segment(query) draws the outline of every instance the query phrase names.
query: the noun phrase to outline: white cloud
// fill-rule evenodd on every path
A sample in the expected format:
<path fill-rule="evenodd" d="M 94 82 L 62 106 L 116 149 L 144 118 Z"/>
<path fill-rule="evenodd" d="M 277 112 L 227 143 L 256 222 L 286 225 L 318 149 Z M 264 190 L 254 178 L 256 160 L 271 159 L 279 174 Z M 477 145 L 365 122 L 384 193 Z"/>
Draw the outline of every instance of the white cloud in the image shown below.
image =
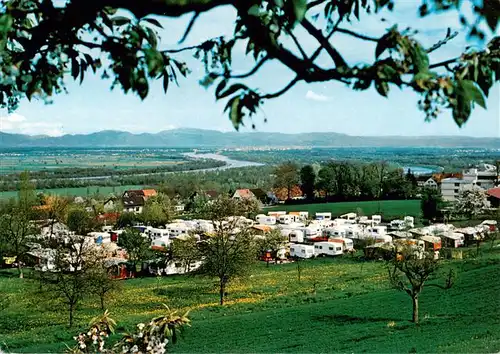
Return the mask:
<path fill-rule="evenodd" d="M 31 135 L 39 135 L 60 136 L 64 134 L 61 123 L 45 122 L 29 122 L 26 117 L 17 113 L 13 113 L 6 116 L 0 116 L 0 131 L 4 132 L 24 134 Z"/>
<path fill-rule="evenodd" d="M 321 94 L 318 94 L 312 91 L 313 90 L 308 90 L 305 96 L 305 98 L 310 100 L 322 102 L 329 101 L 330 99 L 329 97 Z"/>

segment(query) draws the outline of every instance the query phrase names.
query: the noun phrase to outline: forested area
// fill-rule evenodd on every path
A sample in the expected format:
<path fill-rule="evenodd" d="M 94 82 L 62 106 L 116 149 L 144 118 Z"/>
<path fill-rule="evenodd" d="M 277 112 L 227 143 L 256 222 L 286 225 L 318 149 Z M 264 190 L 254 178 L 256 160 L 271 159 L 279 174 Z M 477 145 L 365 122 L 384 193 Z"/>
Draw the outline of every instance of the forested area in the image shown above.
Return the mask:
<path fill-rule="evenodd" d="M 290 194 L 292 188 L 298 184 L 303 194 L 303 198 L 309 201 L 318 199 L 334 201 L 389 199 L 409 199 L 417 196 L 417 181 L 411 170 L 405 171 L 392 168 L 386 163 L 353 163 L 345 161 L 343 162 L 331 162 L 321 165 L 305 165 L 301 167 L 294 163 L 290 162 L 280 165 L 275 172 L 275 187 L 286 188 Z"/>
<path fill-rule="evenodd" d="M 225 151 L 224 155 L 234 159 L 273 164 L 286 162 L 292 160 L 298 163 L 325 163 L 332 160 L 341 161 L 350 161 L 354 163 L 387 161 L 392 167 L 411 166 L 420 166 L 433 169 L 441 169 L 447 172 L 454 172 L 459 171 L 469 165 L 475 165 L 482 162 L 490 163 L 498 158 L 499 154 L 497 149 L 469 148 L 465 149 L 453 148 L 384 148 L 365 148 L 361 147 L 339 148 L 332 148 L 302 148 L 280 149 L 269 149 L 265 150 L 259 149 L 243 151 Z"/>
<path fill-rule="evenodd" d="M 184 171 L 189 171 L 220 167 L 225 165 L 224 161 L 219 161 L 207 159 L 200 159 L 162 166 L 143 168 L 137 168 L 121 169 L 105 167 L 63 168 L 55 168 L 44 170 L 30 172 L 31 178 L 35 180 L 38 189 L 61 188 L 95 186 L 115 186 L 127 184 L 137 184 L 158 183 L 166 179 L 164 173 L 170 173 Z M 3 175 L 0 184 L 0 191 L 4 191 L 19 190 L 20 173 Z"/>

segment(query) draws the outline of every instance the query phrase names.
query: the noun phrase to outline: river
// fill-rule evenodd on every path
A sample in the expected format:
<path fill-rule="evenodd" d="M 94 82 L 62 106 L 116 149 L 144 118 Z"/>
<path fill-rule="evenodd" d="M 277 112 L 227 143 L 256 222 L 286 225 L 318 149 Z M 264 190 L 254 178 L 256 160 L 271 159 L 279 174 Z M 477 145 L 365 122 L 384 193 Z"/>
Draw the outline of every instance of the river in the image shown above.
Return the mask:
<path fill-rule="evenodd" d="M 191 153 L 185 153 L 181 154 L 188 158 L 193 159 L 210 159 L 220 161 L 225 163 L 224 166 L 209 168 L 177 171 L 146 173 L 119 175 L 119 177 L 144 176 L 155 175 L 159 175 L 175 173 L 180 173 L 203 172 L 226 170 L 228 169 L 245 167 L 258 166 L 262 166 L 265 164 L 256 162 L 235 160 L 220 154 L 214 153 L 197 153 L 193 152 Z M 60 179 L 79 180 L 99 180 L 112 178 L 114 176 L 108 175 L 102 176 L 94 176 L 72 177 L 66 177 Z M 32 181 L 36 181 L 36 179 Z"/>

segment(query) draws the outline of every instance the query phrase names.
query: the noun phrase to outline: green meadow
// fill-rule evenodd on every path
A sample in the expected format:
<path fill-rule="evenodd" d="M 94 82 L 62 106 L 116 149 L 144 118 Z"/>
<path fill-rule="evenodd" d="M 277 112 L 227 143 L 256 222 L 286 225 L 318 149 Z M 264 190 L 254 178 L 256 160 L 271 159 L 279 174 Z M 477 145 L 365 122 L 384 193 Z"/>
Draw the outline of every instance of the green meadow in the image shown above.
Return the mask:
<path fill-rule="evenodd" d="M 375 214 L 380 214 L 385 219 L 391 219 L 407 216 L 414 216 L 416 220 L 418 218 L 421 212 L 419 200 L 383 200 L 379 201 L 364 201 L 327 203 L 323 203 L 296 205 L 281 205 L 266 209 L 266 212 L 273 211 L 308 211 L 313 218 L 316 212 L 331 212 L 333 216 L 338 216 L 345 213 L 361 211 L 363 215 L 369 216 Z"/>
<path fill-rule="evenodd" d="M 443 261 L 442 273 L 453 267 L 458 275 L 454 287 L 446 291 L 433 287 L 426 287 L 420 297 L 421 323 L 418 327 L 411 322 L 411 300 L 406 294 L 390 288 L 387 280 L 385 264 L 381 262 L 367 262 L 351 256 L 301 261 L 302 272 L 299 282 L 296 264 L 274 265 L 257 264 L 249 277 L 233 282 L 229 288 L 226 306 L 219 306 L 216 282 L 209 279 L 190 276 L 173 276 L 159 279 L 147 278 L 120 281 L 122 288 L 107 301 L 107 307 L 118 323 L 117 333 L 132 329 L 135 324 L 162 313 L 162 303 L 184 312 L 189 310 L 193 326 L 185 328 L 177 343 L 168 348 L 173 352 L 384 352 L 459 352 L 463 353 L 496 352 L 500 351 L 500 276 L 500 249 L 483 245 L 480 257 L 475 257 L 475 249 L 465 250 L 465 260 Z M 77 326 L 67 329 L 67 315 L 62 304 L 48 294 L 40 292 L 36 280 L 17 279 L 13 271 L 4 271 L 0 277 L 0 288 L 4 297 L 0 304 L 0 346 L 3 351 L 24 352 L 59 352 L 74 344 L 72 338 L 79 330 L 85 329 L 90 319 L 100 313 L 98 298 L 85 298 L 77 313 Z"/>

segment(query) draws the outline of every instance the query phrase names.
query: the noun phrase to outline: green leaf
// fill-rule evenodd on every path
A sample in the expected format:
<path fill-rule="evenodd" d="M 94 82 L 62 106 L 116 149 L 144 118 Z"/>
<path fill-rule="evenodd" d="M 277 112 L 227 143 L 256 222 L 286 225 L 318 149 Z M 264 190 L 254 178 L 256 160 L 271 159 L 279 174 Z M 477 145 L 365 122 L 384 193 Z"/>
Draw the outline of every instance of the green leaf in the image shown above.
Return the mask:
<path fill-rule="evenodd" d="M 165 70 L 163 73 L 163 85 L 164 93 L 167 93 L 168 88 L 169 84 L 169 76 L 167 71 Z"/>
<path fill-rule="evenodd" d="M 378 93 L 383 96 L 386 97 L 387 97 L 389 90 L 389 86 L 387 82 L 385 81 L 375 81 L 375 87 Z"/>
<path fill-rule="evenodd" d="M 220 99 L 221 98 L 220 95 L 221 91 L 226 87 L 228 81 L 227 79 L 223 79 L 217 86 L 215 93 L 216 99 Z"/>
<path fill-rule="evenodd" d="M 145 27 L 145 28 L 147 35 L 148 42 L 150 43 L 151 47 L 156 48 L 158 43 L 157 37 L 155 31 L 152 29 L 148 27 Z"/>
<path fill-rule="evenodd" d="M 241 100 L 239 96 L 235 96 L 231 101 L 231 103 L 229 113 L 229 117 L 235 129 L 238 130 L 241 123 L 243 117 L 240 104 Z"/>
<path fill-rule="evenodd" d="M 111 22 L 112 21 L 114 25 L 119 26 L 125 25 L 130 23 L 132 21 L 128 18 L 123 16 L 117 16 L 112 18 L 111 17 Z"/>
<path fill-rule="evenodd" d="M 453 117 L 458 126 L 461 127 L 468 119 L 471 113 L 471 107 L 470 100 L 466 96 L 461 85 L 458 85 L 458 89 L 456 91 L 456 101 L 453 107 Z"/>
<path fill-rule="evenodd" d="M 307 0 L 292 0 L 294 13 L 296 22 L 300 23 L 304 18 L 307 10 Z"/>
<path fill-rule="evenodd" d="M 143 18 L 142 21 L 145 21 L 154 25 L 155 26 L 163 29 L 163 27 L 159 21 L 153 18 Z"/>
<path fill-rule="evenodd" d="M 72 59 L 72 78 L 76 80 L 80 72 L 80 70 L 78 61 L 74 56 Z"/>
<path fill-rule="evenodd" d="M 429 69 L 429 60 L 428 55 L 426 51 L 420 44 L 415 42 L 413 46 L 410 49 L 410 55 L 412 59 L 413 64 L 417 73 L 423 72 L 427 72 Z"/>
<path fill-rule="evenodd" d="M 246 85 L 242 84 L 234 84 L 227 89 L 227 90 L 221 93 L 220 94 L 218 98 L 223 98 L 228 96 L 236 92 L 241 89 L 246 90 L 249 88 Z"/>
<path fill-rule="evenodd" d="M 383 52 L 391 47 L 391 44 L 389 40 L 390 33 L 386 33 L 378 40 L 375 51 L 375 57 L 378 58 Z"/>
<path fill-rule="evenodd" d="M 177 60 L 172 60 L 176 67 L 183 76 L 186 77 L 187 73 L 188 73 L 188 69 L 185 63 L 176 61 Z"/>
<path fill-rule="evenodd" d="M 470 80 L 461 80 L 459 83 L 468 99 L 476 103 L 485 109 L 487 108 L 483 92 L 482 91 L 477 85 L 476 83 Z"/>
<path fill-rule="evenodd" d="M 248 11 L 248 15 L 254 16 L 259 18 L 261 13 L 260 6 L 256 4 L 252 6 L 251 6 Z"/>

